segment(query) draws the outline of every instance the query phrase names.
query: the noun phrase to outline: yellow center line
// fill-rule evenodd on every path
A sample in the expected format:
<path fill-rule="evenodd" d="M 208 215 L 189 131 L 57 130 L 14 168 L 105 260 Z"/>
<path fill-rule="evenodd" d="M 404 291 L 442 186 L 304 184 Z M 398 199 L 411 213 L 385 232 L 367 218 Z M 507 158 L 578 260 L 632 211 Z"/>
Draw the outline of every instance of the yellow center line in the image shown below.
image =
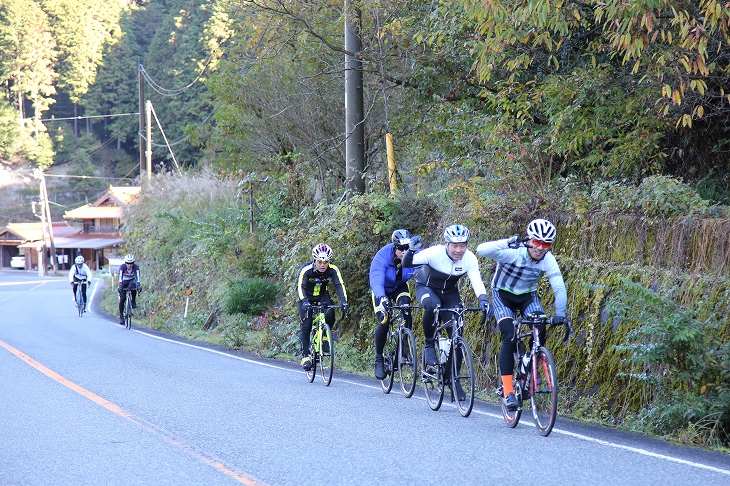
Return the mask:
<path fill-rule="evenodd" d="M 248 475 L 230 470 L 222 463 L 197 451 L 192 447 L 177 440 L 155 427 L 134 416 L 115 404 L 74 383 L 26 355 L 17 349 L 0 340 L 0 346 L 4 348 L 34 368 L 50 378 L 74 391 L 95 403 L 145 429 L 161 437 L 170 443 L 192 454 L 202 461 L 241 483 L 250 486 L 264 486 L 264 483 Z"/>

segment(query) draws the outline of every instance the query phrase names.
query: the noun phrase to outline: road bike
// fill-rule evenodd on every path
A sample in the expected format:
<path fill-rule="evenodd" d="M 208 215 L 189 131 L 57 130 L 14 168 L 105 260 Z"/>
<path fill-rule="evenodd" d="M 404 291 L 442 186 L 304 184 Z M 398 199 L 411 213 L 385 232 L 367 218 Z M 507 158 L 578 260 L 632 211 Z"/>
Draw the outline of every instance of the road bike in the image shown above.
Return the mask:
<path fill-rule="evenodd" d="M 465 312 L 482 311 L 481 327 L 486 320 L 487 314 L 479 307 L 465 307 L 460 304 L 451 308 L 444 308 L 438 307 L 434 310 L 436 322 L 439 322 L 439 314 L 443 312 L 449 312 L 453 315 L 450 320 L 437 326 L 435 333 L 437 340 L 437 351 L 439 359 L 439 364 L 435 366 L 428 366 L 425 361 L 425 351 L 423 354 L 421 374 L 427 401 L 432 410 L 437 411 L 443 402 L 445 387 L 449 386 L 451 393 L 451 402 L 456 401 L 460 414 L 465 417 L 469 416 L 473 408 L 475 389 L 475 373 L 471 348 L 463 336 L 465 324 L 464 316 Z"/>
<path fill-rule="evenodd" d="M 75 301 L 78 311 L 79 318 L 81 317 L 85 311 L 85 304 L 83 296 L 83 290 L 82 286 L 87 286 L 87 281 L 86 276 L 74 276 L 74 280 L 77 285 L 76 290 L 75 297 Z"/>
<path fill-rule="evenodd" d="M 501 399 L 503 417 L 510 428 L 516 427 L 520 419 L 523 409 L 523 402 L 529 399 L 537 431 L 543 436 L 549 435 L 556 421 L 558 401 L 558 384 L 555 363 L 551 353 L 540 341 L 540 331 L 549 325 L 553 325 L 552 318 L 547 318 L 543 312 L 527 313 L 524 318 L 515 318 L 515 338 L 517 342 L 517 350 L 515 354 L 515 369 L 513 379 L 513 384 L 518 404 L 516 410 L 509 410 Z M 524 342 L 529 337 L 532 343 L 528 352 Z M 504 394 L 501 385 L 496 393 L 502 398 Z M 522 325 L 528 326 L 530 331 L 520 332 Z M 566 341 L 570 331 L 566 325 Z"/>
<path fill-rule="evenodd" d="M 122 290 L 125 294 L 125 302 L 124 306 L 123 315 L 124 324 L 126 329 L 131 329 L 132 320 L 133 312 L 132 298 L 131 291 L 134 289 L 128 288 Z M 139 291 L 138 287 L 135 290 Z"/>
<path fill-rule="evenodd" d="M 306 374 L 307 378 L 310 383 L 314 381 L 318 367 L 319 367 L 323 383 L 329 387 L 333 376 L 335 352 L 334 351 L 334 342 L 330 326 L 326 323 L 325 316 L 325 312 L 330 309 L 341 308 L 341 305 L 313 304 L 309 307 L 313 317 L 312 328 L 310 335 L 310 342 L 309 355 L 313 361 L 310 370 L 306 370 Z"/>
<path fill-rule="evenodd" d="M 392 389 L 396 373 L 398 373 L 402 391 L 406 398 L 410 398 L 414 393 L 417 377 L 417 347 L 415 337 L 411 329 L 406 326 L 405 313 L 421 307 L 408 304 L 386 306 L 386 322 L 389 322 L 389 330 L 383 354 L 386 377 L 380 381 L 384 393 L 388 394 Z"/>

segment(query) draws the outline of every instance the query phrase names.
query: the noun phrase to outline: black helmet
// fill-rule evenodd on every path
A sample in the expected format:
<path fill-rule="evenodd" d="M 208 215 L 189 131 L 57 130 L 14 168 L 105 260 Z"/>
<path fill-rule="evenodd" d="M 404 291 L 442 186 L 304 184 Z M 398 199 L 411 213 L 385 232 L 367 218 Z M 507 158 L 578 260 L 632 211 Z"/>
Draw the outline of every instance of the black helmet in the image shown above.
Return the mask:
<path fill-rule="evenodd" d="M 408 230 L 404 229 L 396 229 L 392 234 L 392 243 L 397 246 L 402 245 L 407 245 L 410 241 L 412 235 Z"/>

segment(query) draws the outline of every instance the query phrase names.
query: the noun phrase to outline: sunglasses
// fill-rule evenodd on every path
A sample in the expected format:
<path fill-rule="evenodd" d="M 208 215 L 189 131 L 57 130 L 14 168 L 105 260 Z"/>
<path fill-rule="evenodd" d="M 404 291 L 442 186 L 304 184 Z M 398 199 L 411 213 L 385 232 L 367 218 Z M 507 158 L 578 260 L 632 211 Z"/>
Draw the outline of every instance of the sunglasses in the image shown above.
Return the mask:
<path fill-rule="evenodd" d="M 396 249 L 401 251 L 405 251 L 409 249 L 409 245 L 407 244 L 403 245 L 396 245 Z"/>
<path fill-rule="evenodd" d="M 319 264 L 326 264 L 329 262 L 325 260 L 316 260 L 316 263 Z"/>
<path fill-rule="evenodd" d="M 539 249 L 544 249 L 548 250 L 552 247 L 552 243 L 540 241 L 541 240 L 531 239 L 530 243 L 534 248 Z"/>

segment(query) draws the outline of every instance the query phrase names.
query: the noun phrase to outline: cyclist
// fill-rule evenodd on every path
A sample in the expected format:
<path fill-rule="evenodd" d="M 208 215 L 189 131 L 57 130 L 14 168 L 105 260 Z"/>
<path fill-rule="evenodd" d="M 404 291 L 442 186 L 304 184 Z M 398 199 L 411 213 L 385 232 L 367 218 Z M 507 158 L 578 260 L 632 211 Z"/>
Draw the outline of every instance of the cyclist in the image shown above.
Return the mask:
<path fill-rule="evenodd" d="M 407 305 L 411 303 L 408 281 L 413 275 L 415 269 L 402 267 L 402 259 L 405 252 L 409 247 L 412 234 L 407 229 L 397 229 L 392 233 L 391 242 L 381 248 L 376 254 L 371 263 L 369 274 L 369 281 L 373 305 L 378 326 L 375 331 L 374 338 L 376 355 L 375 360 L 375 377 L 380 380 L 385 379 L 384 361 L 383 352 L 387 338 L 389 327 L 387 320 L 387 306 L 393 301 L 400 305 Z M 404 311 L 405 325 L 410 329 L 412 325 L 412 317 L 409 310 Z"/>
<path fill-rule="evenodd" d="M 343 311 L 343 316 L 347 314 L 348 307 L 346 291 L 340 271 L 338 267 L 330 263 L 333 253 L 331 247 L 324 243 L 319 243 L 312 250 L 312 260 L 301 267 L 297 281 L 297 289 L 298 299 L 297 304 L 300 317 L 300 342 L 302 350 L 301 366 L 306 370 L 310 370 L 312 366 L 312 361 L 309 355 L 310 337 L 313 318 L 311 310 L 312 304 L 332 305 L 332 300 L 327 290 L 328 283 L 332 281 Z M 325 320 L 330 327 L 334 326 L 335 316 L 333 309 L 326 309 L 325 314 Z"/>
<path fill-rule="evenodd" d="M 119 282 L 118 286 L 119 302 L 118 306 L 119 314 L 119 325 L 125 324 L 123 315 L 125 303 L 125 291 L 131 291 L 132 301 L 132 308 L 136 308 L 136 301 L 137 293 L 141 291 L 140 276 L 140 267 L 135 262 L 135 257 L 131 254 L 127 254 L 124 258 L 124 262 L 120 267 L 118 273 L 118 278 Z"/>
<path fill-rule="evenodd" d="M 496 318 L 501 334 L 501 346 L 499 354 L 499 365 L 505 406 L 510 410 L 515 410 L 518 405 L 512 381 L 516 345 L 514 320 L 517 310 L 524 316 L 534 312 L 544 312 L 537 292 L 540 276 L 546 275 L 554 293 L 556 310 L 553 323 L 567 325 L 570 334 L 570 324 L 566 316 L 567 294 L 563 277 L 554 255 L 550 251 L 556 235 L 556 228 L 552 223 L 544 219 L 536 219 L 527 224 L 527 240 L 522 240 L 515 236 L 510 238 L 481 243 L 477 248 L 477 254 L 496 260 L 497 265 L 491 281 L 492 301 Z M 545 329 L 540 329 L 540 340 L 544 341 Z"/>
<path fill-rule="evenodd" d="M 85 264 L 85 260 L 83 256 L 79 255 L 75 259 L 74 264 L 69 272 L 69 280 L 73 290 L 73 301 L 76 302 L 76 292 L 79 284 L 82 284 L 82 293 L 84 305 L 84 312 L 87 312 L 87 287 L 91 280 L 92 274 L 90 268 Z"/>
<path fill-rule="evenodd" d="M 427 366 L 436 366 L 439 362 L 435 349 L 435 331 L 436 327 L 434 311 L 437 306 L 453 307 L 461 303 L 458 285 L 460 278 L 467 275 L 483 312 L 492 312 L 486 295 L 486 289 L 481 276 L 477 257 L 466 247 L 471 236 L 468 227 L 460 224 L 447 226 L 443 234 L 444 244 L 432 246 L 416 253 L 422 247 L 422 240 L 418 235 L 411 238 L 408 251 L 404 254 L 402 263 L 405 268 L 420 266 L 415 272 L 415 290 L 416 296 L 424 310 L 422 323 L 425 341 L 424 346 L 424 359 Z M 466 395 L 457 380 L 455 392 L 459 401 L 466 400 Z M 444 321 L 452 317 L 441 313 L 440 318 Z M 447 329 L 449 336 L 453 331 Z"/>

